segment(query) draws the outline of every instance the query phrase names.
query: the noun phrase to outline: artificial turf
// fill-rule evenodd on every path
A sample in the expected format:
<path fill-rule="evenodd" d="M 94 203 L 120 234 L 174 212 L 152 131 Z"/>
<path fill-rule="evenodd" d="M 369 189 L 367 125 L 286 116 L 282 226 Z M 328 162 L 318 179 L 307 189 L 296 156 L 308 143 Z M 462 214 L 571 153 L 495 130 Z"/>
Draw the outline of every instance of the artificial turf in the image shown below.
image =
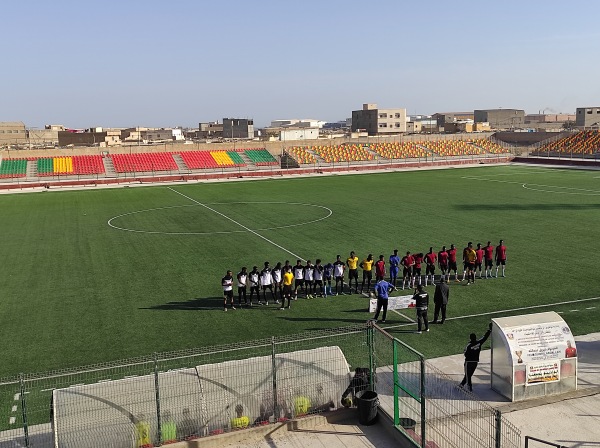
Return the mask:
<path fill-rule="evenodd" d="M 397 313 L 389 313 L 390 332 L 429 357 L 461 352 L 470 331 L 483 332 L 492 317 L 554 310 L 562 313 L 576 335 L 600 330 L 600 304 L 595 300 L 523 310 L 519 308 L 599 297 L 600 287 L 595 250 L 600 212 L 600 181 L 597 171 L 551 169 L 522 166 L 490 167 L 213 183 L 0 195 L 2 271 L 0 275 L 0 332 L 3 348 L 0 376 L 12 376 L 20 372 L 45 371 L 116 360 L 157 352 L 229 343 L 363 322 L 369 318 L 367 298 L 357 295 L 294 301 L 291 310 L 280 311 L 273 305 L 223 312 L 220 281 L 226 271 L 271 262 L 300 259 L 333 261 L 338 253 L 345 259 L 353 249 L 362 260 L 368 253 L 388 257 L 394 249 L 426 252 L 453 243 L 461 250 L 468 241 L 497 244 L 503 238 L 508 248 L 507 277 L 477 282 L 471 286 L 451 283 L 449 318 L 485 313 L 489 314 L 452 320 L 421 335 L 410 333 L 416 327 Z"/>

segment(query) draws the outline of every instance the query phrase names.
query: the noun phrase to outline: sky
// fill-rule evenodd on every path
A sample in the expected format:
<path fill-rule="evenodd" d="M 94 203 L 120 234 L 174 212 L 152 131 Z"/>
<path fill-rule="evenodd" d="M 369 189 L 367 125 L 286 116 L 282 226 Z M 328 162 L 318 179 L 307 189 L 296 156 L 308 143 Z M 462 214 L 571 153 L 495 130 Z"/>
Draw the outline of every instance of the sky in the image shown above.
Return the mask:
<path fill-rule="evenodd" d="M 408 115 L 493 108 L 518 108 L 530 113 L 574 112 L 576 107 L 600 105 L 600 26 L 600 2 L 585 0 L 421 1 L 381 0 L 362 1 L 320 0 L 291 1 L 203 0 L 20 1 L 6 3 L 2 8 L 0 75 L 0 121 L 23 121 L 28 128 L 60 123 L 70 128 L 105 127 L 197 127 L 199 122 L 221 121 L 223 117 L 253 118 L 259 128 L 276 119 L 310 118 L 328 121 L 344 120 L 365 103 L 376 103 L 382 108 L 406 108 Z"/>

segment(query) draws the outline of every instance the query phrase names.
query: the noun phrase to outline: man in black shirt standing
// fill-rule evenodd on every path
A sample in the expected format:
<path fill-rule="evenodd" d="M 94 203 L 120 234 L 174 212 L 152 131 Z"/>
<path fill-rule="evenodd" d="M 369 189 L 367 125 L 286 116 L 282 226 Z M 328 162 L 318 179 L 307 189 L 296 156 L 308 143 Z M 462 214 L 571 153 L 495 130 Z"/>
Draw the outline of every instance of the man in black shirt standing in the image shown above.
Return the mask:
<path fill-rule="evenodd" d="M 435 304 L 433 325 L 439 323 L 444 324 L 446 317 L 446 309 L 448 301 L 449 295 L 449 287 L 445 281 L 445 277 L 442 277 L 436 287 L 434 295 L 434 304 Z M 441 322 L 438 322 L 438 317 L 441 310 Z"/>
<path fill-rule="evenodd" d="M 471 392 L 472 390 L 472 376 L 474 373 L 478 364 L 480 353 L 482 346 L 491 334 L 492 324 L 490 321 L 489 327 L 485 334 L 482 338 L 478 339 L 475 333 L 470 333 L 470 341 L 464 351 L 464 355 L 465 359 L 464 364 L 465 375 L 460 385 L 462 388 L 466 384 Z"/>
<path fill-rule="evenodd" d="M 422 326 L 424 323 L 424 331 L 429 332 L 427 311 L 429 302 L 429 298 L 428 293 L 423 290 L 423 286 L 419 283 L 413 297 L 416 303 L 416 308 L 418 329 L 417 333 L 421 335 Z"/>

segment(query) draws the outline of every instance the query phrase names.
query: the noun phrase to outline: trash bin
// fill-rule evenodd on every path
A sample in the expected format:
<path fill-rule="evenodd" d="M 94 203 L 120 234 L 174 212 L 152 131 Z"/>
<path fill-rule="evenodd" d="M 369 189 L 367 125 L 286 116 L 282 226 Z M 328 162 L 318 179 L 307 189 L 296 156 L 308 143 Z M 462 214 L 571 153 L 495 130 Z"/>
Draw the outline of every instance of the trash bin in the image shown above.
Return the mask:
<path fill-rule="evenodd" d="M 372 391 L 361 391 L 356 394 L 357 407 L 359 414 L 359 423 L 363 425 L 370 425 L 375 423 L 377 417 L 378 411 L 379 402 L 377 393 Z"/>

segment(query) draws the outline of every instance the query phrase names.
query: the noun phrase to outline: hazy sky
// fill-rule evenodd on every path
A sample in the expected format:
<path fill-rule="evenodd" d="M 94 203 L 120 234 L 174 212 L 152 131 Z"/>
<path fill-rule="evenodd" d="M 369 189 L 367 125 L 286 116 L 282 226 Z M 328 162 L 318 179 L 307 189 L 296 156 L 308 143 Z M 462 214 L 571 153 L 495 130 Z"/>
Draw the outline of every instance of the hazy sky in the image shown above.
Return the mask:
<path fill-rule="evenodd" d="M 259 127 L 281 118 L 313 118 L 330 121 L 342 120 L 367 101 L 382 107 L 405 107 L 410 115 L 481 108 L 523 108 L 529 113 L 561 111 L 573 113 L 576 107 L 600 105 L 600 2 L 589 0 L 418 1 L 386 0 L 357 1 L 317 0 L 294 1 L 248 0 L 94 1 L 19 1 L 4 2 L 2 9 L 0 83 L 0 121 L 22 121 L 33 128 L 52 123 L 71 127 L 196 126 L 201 121 L 219 121 L 224 117 L 250 117 Z"/>

